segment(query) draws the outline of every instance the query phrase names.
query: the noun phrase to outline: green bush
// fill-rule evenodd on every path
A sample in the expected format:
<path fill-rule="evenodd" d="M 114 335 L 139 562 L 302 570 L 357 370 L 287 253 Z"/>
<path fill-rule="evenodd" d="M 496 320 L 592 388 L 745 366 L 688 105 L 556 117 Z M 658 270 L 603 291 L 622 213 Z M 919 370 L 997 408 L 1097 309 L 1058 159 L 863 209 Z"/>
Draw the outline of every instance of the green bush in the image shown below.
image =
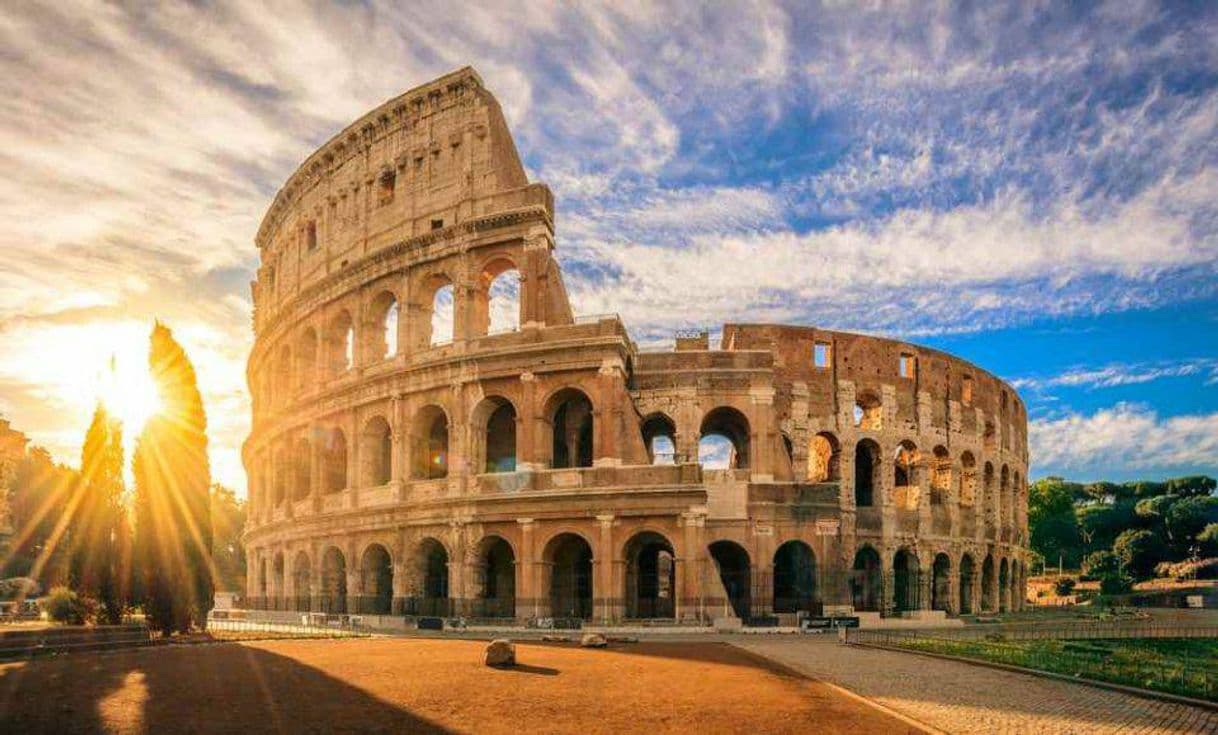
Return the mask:
<path fill-rule="evenodd" d="M 1127 593 L 1131 591 L 1133 586 L 1133 580 L 1127 576 L 1118 572 L 1106 574 L 1100 578 L 1100 593 L 1106 595 L 1118 595 Z"/>
<path fill-rule="evenodd" d="M 52 589 L 47 597 L 41 602 L 43 607 L 52 621 L 76 625 L 83 624 L 92 620 L 96 612 L 96 602 L 90 598 L 81 596 L 64 586 L 59 586 Z"/>
<path fill-rule="evenodd" d="M 1119 557 L 1110 550 L 1100 550 L 1087 555 L 1083 561 L 1081 578 L 1086 581 L 1101 579 L 1106 576 L 1118 574 L 1120 570 L 1121 561 Z"/>
<path fill-rule="evenodd" d="M 1059 596 L 1067 596 L 1071 595 L 1076 585 L 1076 580 L 1071 577 L 1064 577 L 1057 580 L 1054 585 L 1055 594 Z"/>

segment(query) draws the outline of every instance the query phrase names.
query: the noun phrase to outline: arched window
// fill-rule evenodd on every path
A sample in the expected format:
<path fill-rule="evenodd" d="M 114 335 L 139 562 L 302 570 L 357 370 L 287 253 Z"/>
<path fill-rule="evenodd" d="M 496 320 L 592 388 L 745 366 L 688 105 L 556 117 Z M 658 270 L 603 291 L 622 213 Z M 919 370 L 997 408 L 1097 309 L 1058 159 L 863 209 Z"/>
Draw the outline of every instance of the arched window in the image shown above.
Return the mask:
<path fill-rule="evenodd" d="M 675 424 L 669 417 L 661 413 L 655 413 L 646 418 L 641 427 L 642 436 L 651 464 L 676 464 L 675 441 Z"/>
<path fill-rule="evenodd" d="M 935 556 L 932 564 L 931 609 L 950 612 L 951 566 L 951 561 L 947 554 L 940 553 Z"/>
<path fill-rule="evenodd" d="M 308 438 L 302 437 L 296 440 L 293 455 L 294 474 L 293 491 L 293 497 L 297 502 L 308 498 L 312 491 L 311 480 L 311 472 L 312 452 Z"/>
<path fill-rule="evenodd" d="M 952 480 L 952 462 L 947 449 L 940 445 L 933 448 L 933 462 L 931 480 L 931 489 L 930 504 L 935 505 L 945 505 L 948 501 Z"/>
<path fill-rule="evenodd" d="M 369 486 L 387 485 L 392 479 L 392 431 L 386 419 L 378 415 L 370 419 L 365 425 L 363 432 L 363 443 L 361 451 L 364 468 L 364 485 Z"/>
<path fill-rule="evenodd" d="M 304 551 L 299 551 L 294 559 L 292 568 L 293 586 L 293 592 L 295 599 L 294 610 L 301 612 L 308 612 L 311 608 L 311 586 L 312 578 L 310 562 L 308 556 Z"/>
<path fill-rule="evenodd" d="M 370 304 L 367 318 L 365 355 L 372 360 L 380 360 L 394 358 L 398 353 L 399 306 L 395 295 L 387 290 L 377 295 Z"/>
<path fill-rule="evenodd" d="M 338 492 L 347 488 L 347 443 L 344 433 L 339 429 L 335 428 L 326 433 L 323 449 L 323 466 L 325 481 L 324 488 L 326 492 Z"/>
<path fill-rule="evenodd" d="M 709 600 L 709 607 L 719 607 L 725 604 L 730 604 L 736 616 L 740 618 L 747 618 L 751 616 L 752 607 L 751 588 L 751 562 L 747 551 L 741 546 L 733 541 L 721 540 L 710 544 L 708 550 L 713 561 L 718 570 L 723 588 L 729 599 L 721 601 Z"/>
<path fill-rule="evenodd" d="M 877 552 L 869 546 L 864 546 L 857 551 L 854 560 L 850 582 L 854 609 L 857 611 L 880 612 L 882 599 L 882 583 L 883 571 L 881 561 Z"/>
<path fill-rule="evenodd" d="M 977 478 L 976 473 L 976 460 L 971 452 L 966 451 L 961 454 L 961 473 L 959 502 L 962 507 L 971 507 L 975 505 L 976 501 Z"/>
<path fill-rule="evenodd" d="M 488 291 L 488 311 L 489 320 L 488 333 L 492 334 L 517 330 L 520 326 L 520 273 L 513 268 L 502 272 L 491 280 Z"/>
<path fill-rule="evenodd" d="M 781 545 L 774 554 L 773 593 L 773 608 L 775 613 L 790 613 L 805 611 L 814 614 L 820 614 L 820 604 L 817 596 L 816 581 L 817 574 L 815 556 L 810 546 L 802 541 L 792 540 Z"/>
<path fill-rule="evenodd" d="M 478 544 L 478 565 L 475 570 L 475 579 L 480 583 L 476 602 L 479 609 L 474 613 L 480 617 L 515 618 L 515 555 L 509 543 L 500 536 L 488 536 Z"/>
<path fill-rule="evenodd" d="M 354 327 L 349 313 L 344 310 L 335 316 L 327 329 L 326 346 L 327 361 L 330 376 L 337 376 L 352 368 L 354 364 Z"/>
<path fill-rule="evenodd" d="M 882 403 L 878 395 L 871 391 L 862 391 L 857 396 L 853 414 L 855 426 L 864 431 L 878 431 L 882 429 Z"/>
<path fill-rule="evenodd" d="M 330 547 L 323 556 L 322 573 L 322 595 L 321 602 L 322 612 L 335 613 L 341 614 L 346 612 L 347 580 L 345 558 L 341 551 L 335 547 Z"/>
<path fill-rule="evenodd" d="M 840 445 L 834 434 L 827 432 L 820 432 L 811 439 L 808 455 L 808 481 L 813 483 L 820 482 L 835 482 L 840 481 Z"/>
<path fill-rule="evenodd" d="M 316 332 L 311 326 L 304 330 L 298 343 L 297 350 L 296 385 L 297 390 L 304 390 L 310 388 L 316 379 L 318 341 Z"/>
<path fill-rule="evenodd" d="M 633 536 L 625 545 L 623 555 L 626 562 L 625 586 L 626 618 L 637 619 L 673 618 L 675 614 L 675 553 L 671 544 L 664 536 L 652 531 L 644 531 Z"/>
<path fill-rule="evenodd" d="M 425 538 L 420 545 L 416 553 L 415 563 L 419 569 L 419 577 L 422 581 L 422 594 L 418 604 L 417 614 L 433 616 L 445 616 L 449 614 L 449 556 L 446 548 L 438 541 L 432 538 Z"/>
<path fill-rule="evenodd" d="M 454 286 L 450 283 L 446 282 L 436 287 L 430 305 L 430 324 L 431 328 L 430 345 L 435 346 L 451 343 L 454 338 Z"/>
<path fill-rule="evenodd" d="M 730 407 L 719 407 L 708 412 L 702 420 L 699 445 L 699 462 L 705 469 L 746 469 L 750 467 L 750 429 L 748 419 L 739 411 Z"/>
<path fill-rule="evenodd" d="M 481 440 L 474 449 L 474 458 L 476 462 L 481 454 L 481 471 L 489 473 L 515 472 L 517 460 L 517 414 L 515 408 L 511 402 L 499 396 L 489 396 L 479 403 L 474 412 L 472 422 L 476 431 L 481 428 Z"/>
<path fill-rule="evenodd" d="M 412 476 L 417 479 L 439 479 L 447 476 L 448 464 L 449 425 L 447 415 L 439 406 L 429 405 L 418 411 L 413 422 L 411 439 L 413 463 Z"/>
<path fill-rule="evenodd" d="M 281 405 L 287 404 L 293 387 L 292 364 L 291 348 L 287 345 L 283 345 L 279 350 L 275 371 L 275 394 L 279 399 Z"/>
<path fill-rule="evenodd" d="M 585 539 L 573 533 L 563 533 L 551 540 L 543 551 L 543 561 L 549 565 L 548 594 L 551 617 L 583 619 L 590 619 L 593 611 L 593 556 L 591 547 Z"/>
<path fill-rule="evenodd" d="M 877 443 L 869 439 L 865 439 L 858 442 L 855 449 L 855 501 L 856 507 L 872 507 L 875 503 L 875 491 L 880 485 L 881 452 Z"/>
<path fill-rule="evenodd" d="M 893 566 L 894 602 L 897 611 L 906 611 L 918 609 L 920 605 L 920 568 L 917 556 L 906 549 L 899 549 L 894 556 Z"/>
<path fill-rule="evenodd" d="M 386 615 L 391 612 L 393 592 L 393 570 L 390 555 L 383 545 L 373 543 L 365 550 L 360 563 L 361 585 L 361 603 L 359 612 L 367 614 Z"/>
<path fill-rule="evenodd" d="M 281 447 L 275 451 L 274 482 L 274 506 L 277 507 L 281 505 L 288 499 L 292 470 L 289 454 L 287 448 Z"/>
<path fill-rule="evenodd" d="M 912 442 L 905 440 L 898 445 L 894 460 L 894 487 L 904 487 L 916 485 L 915 473 L 918 454 L 916 447 Z"/>
<path fill-rule="evenodd" d="M 547 412 L 552 428 L 552 450 L 551 467 L 556 468 L 591 467 L 593 463 L 594 420 L 592 403 L 584 393 L 574 388 L 567 388 L 554 395 L 548 402 L 550 408 Z"/>

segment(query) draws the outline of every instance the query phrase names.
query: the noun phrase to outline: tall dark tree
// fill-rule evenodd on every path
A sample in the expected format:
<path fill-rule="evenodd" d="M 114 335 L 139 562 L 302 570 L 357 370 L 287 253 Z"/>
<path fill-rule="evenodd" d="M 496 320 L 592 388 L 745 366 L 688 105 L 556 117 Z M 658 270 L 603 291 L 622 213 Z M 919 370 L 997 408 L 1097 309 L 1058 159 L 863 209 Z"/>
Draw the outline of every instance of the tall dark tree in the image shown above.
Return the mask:
<path fill-rule="evenodd" d="M 6 474 L 5 486 L 0 488 L 7 496 L 11 524 L 14 534 L 0 556 L 0 577 L 28 576 L 34 578 L 43 590 L 66 582 L 68 558 L 65 526 L 61 520 L 78 478 L 77 473 L 68 467 L 56 464 L 46 450 L 40 447 L 31 447 Z"/>
<path fill-rule="evenodd" d="M 192 627 L 205 628 L 207 615 L 214 602 L 211 550 L 213 533 L 210 514 L 210 474 L 207 453 L 206 419 L 193 365 L 168 328 L 157 322 L 150 337 L 149 367 L 160 398 L 160 410 L 148 420 L 137 444 L 134 461 L 136 489 L 136 558 L 141 571 L 145 609 L 151 626 L 164 633 L 189 631 Z"/>
<path fill-rule="evenodd" d="M 123 500 L 124 491 L 122 433 L 121 424 L 99 403 L 95 411 L 83 445 L 80 477 L 70 504 L 71 548 L 70 578 L 73 588 L 80 594 L 96 598 L 100 604 L 99 616 L 102 621 L 112 624 L 120 623 L 126 608 L 122 535 L 125 531 Z"/>

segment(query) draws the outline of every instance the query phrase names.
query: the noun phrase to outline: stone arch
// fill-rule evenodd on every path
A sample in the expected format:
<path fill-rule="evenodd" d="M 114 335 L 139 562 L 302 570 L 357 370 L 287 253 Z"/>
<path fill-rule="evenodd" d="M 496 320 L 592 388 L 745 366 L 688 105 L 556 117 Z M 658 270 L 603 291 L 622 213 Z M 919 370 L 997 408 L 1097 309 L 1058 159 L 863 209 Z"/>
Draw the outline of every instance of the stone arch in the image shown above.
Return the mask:
<path fill-rule="evenodd" d="M 488 535 L 481 540 L 477 547 L 477 558 L 475 566 L 475 583 L 477 591 L 476 614 L 481 617 L 500 618 L 514 618 L 516 606 L 515 592 L 516 588 L 515 568 L 516 564 L 516 554 L 510 542 L 504 537 L 497 535 Z"/>
<path fill-rule="evenodd" d="M 323 433 L 323 444 L 321 448 L 324 483 L 323 488 L 325 492 L 330 493 L 343 491 L 349 486 L 348 475 L 348 456 L 346 436 L 340 428 L 334 427 Z"/>
<path fill-rule="evenodd" d="M 448 476 L 449 430 L 448 415 L 440 405 L 430 404 L 418 410 L 414 415 L 410 437 L 412 464 L 412 477 L 416 479 L 440 479 Z"/>
<path fill-rule="evenodd" d="M 932 465 L 930 489 L 930 504 L 934 506 L 948 505 L 952 483 L 952 461 L 948 451 L 943 445 L 936 445 L 932 451 Z"/>
<path fill-rule="evenodd" d="M 298 502 L 307 499 L 312 493 L 312 447 L 307 436 L 300 436 L 295 441 L 292 458 L 293 466 L 293 499 Z"/>
<path fill-rule="evenodd" d="M 718 540 L 708 545 L 708 550 L 717 568 L 726 599 L 718 604 L 713 594 L 707 604 L 712 608 L 730 604 L 735 615 L 742 619 L 750 618 L 752 609 L 752 596 L 751 563 L 747 550 L 738 543 L 728 540 Z"/>
<path fill-rule="evenodd" d="M 893 582 L 894 604 L 896 611 L 903 612 L 915 610 L 920 607 L 921 573 L 918 557 L 912 550 L 902 547 L 896 551 L 893 557 Z"/>
<path fill-rule="evenodd" d="M 273 501 L 274 507 L 278 507 L 286 503 L 290 495 L 290 485 L 292 477 L 292 465 L 289 446 L 278 446 L 274 453 L 274 468 Z"/>
<path fill-rule="evenodd" d="M 854 426 L 862 431 L 879 431 L 883 429 L 882 415 L 883 411 L 882 400 L 878 394 L 870 390 L 864 390 L 857 393 L 853 414 Z"/>
<path fill-rule="evenodd" d="M 983 473 L 983 499 L 984 517 L 987 530 L 992 531 L 998 522 L 996 513 L 998 504 L 996 496 L 995 472 L 993 464 L 988 461 L 984 464 Z"/>
<path fill-rule="evenodd" d="M 544 414 L 551 427 L 551 468 L 564 468 L 591 467 L 593 463 L 594 443 L 594 406 L 586 393 L 576 387 L 565 387 L 553 393 L 545 403 L 546 409 Z"/>
<path fill-rule="evenodd" d="M 448 616 L 451 612 L 449 567 L 450 557 L 448 548 L 436 538 L 428 536 L 421 539 L 416 548 L 414 559 L 417 577 L 420 583 L 419 595 L 415 601 L 415 608 L 410 611 L 420 615 L 431 616 Z"/>
<path fill-rule="evenodd" d="M 893 461 L 893 502 L 899 510 L 916 510 L 919 506 L 921 489 L 919 476 L 921 460 L 921 456 L 915 444 L 910 440 L 906 439 L 899 442 L 895 451 Z"/>
<path fill-rule="evenodd" d="M 274 591 L 274 599 L 275 599 L 274 610 L 287 609 L 286 580 L 286 562 L 284 553 L 281 551 L 274 554 L 272 565 L 272 584 Z"/>
<path fill-rule="evenodd" d="M 1003 527 L 1011 516 L 1012 500 L 1010 478 L 1010 471 L 1008 465 L 1003 464 L 999 471 L 999 482 L 998 499 L 999 517 L 998 521 L 999 529 Z"/>
<path fill-rule="evenodd" d="M 475 334 L 494 334 L 518 330 L 522 322 L 521 275 L 516 263 L 506 255 L 498 254 L 487 261 L 482 267 L 474 297 L 472 318 Z"/>
<path fill-rule="evenodd" d="M 328 377 L 339 376 L 354 367 L 355 357 L 355 340 L 354 323 L 349 312 L 345 309 L 341 309 L 330 320 L 326 330 L 325 339 L 325 355 Z"/>
<path fill-rule="evenodd" d="M 997 601 L 999 612 L 1005 612 L 1009 611 L 1010 591 L 1011 587 L 1010 582 L 1010 570 L 1007 558 L 1002 558 L 998 566 L 998 586 Z"/>
<path fill-rule="evenodd" d="M 518 448 L 517 443 L 517 431 L 518 415 L 514 404 L 504 396 L 492 395 L 482 399 L 475 408 L 471 417 L 471 436 L 474 441 L 471 451 L 473 466 L 486 473 L 514 472 L 517 467 Z"/>
<path fill-rule="evenodd" d="M 731 444 L 727 464 L 727 469 L 748 469 L 750 465 L 750 425 L 748 419 L 741 411 L 729 406 L 719 406 L 707 412 L 703 417 L 700 428 L 699 462 L 708 467 L 708 459 L 704 456 L 703 447 L 714 447 L 707 439 L 711 437 L 721 437 Z M 710 459 L 712 465 L 719 463 Z"/>
<path fill-rule="evenodd" d="M 862 439 L 856 443 L 854 468 L 855 472 L 854 493 L 856 507 L 871 507 L 876 505 L 877 493 L 882 487 L 882 470 L 881 451 L 878 443 L 871 439 Z"/>
<path fill-rule="evenodd" d="M 332 546 L 327 548 L 322 557 L 321 600 L 321 611 L 329 613 L 347 613 L 347 576 L 345 556 L 338 547 Z"/>
<path fill-rule="evenodd" d="M 649 530 L 643 530 L 633 535 L 623 546 L 623 558 L 626 564 L 624 597 L 626 605 L 626 618 L 643 619 L 676 618 L 676 588 L 675 565 L 676 556 L 673 545 L 663 534 Z"/>
<path fill-rule="evenodd" d="M 678 460 L 676 454 L 676 429 L 675 422 L 668 416 L 661 412 L 656 412 L 646 416 L 641 425 L 641 431 L 644 445 L 647 451 L 650 464 L 675 464 Z"/>
<path fill-rule="evenodd" d="M 393 567 L 391 555 L 385 547 L 378 543 L 371 543 L 363 550 L 360 563 L 361 591 L 359 612 L 366 614 L 387 615 L 392 611 L 393 588 Z"/>
<path fill-rule="evenodd" d="M 883 604 L 883 571 L 880 556 L 872 546 L 865 544 L 857 550 L 852 564 L 851 585 L 853 606 L 856 611 L 871 612 L 881 612 Z"/>
<path fill-rule="evenodd" d="M 311 597 L 312 569 L 311 562 L 306 551 L 302 550 L 296 553 L 292 565 L 293 590 L 295 599 L 295 610 L 303 612 L 311 610 Z"/>
<path fill-rule="evenodd" d="M 381 290 L 368 304 L 366 325 L 363 330 L 365 343 L 364 352 L 368 360 L 375 361 L 394 358 L 399 352 L 399 337 L 400 305 L 396 294 L 389 290 Z"/>
<path fill-rule="evenodd" d="M 800 540 L 789 540 L 777 548 L 773 560 L 773 609 L 775 613 L 792 613 L 803 611 L 817 615 L 821 613 L 817 585 L 817 565 L 814 551 L 808 544 Z"/>
<path fill-rule="evenodd" d="M 983 442 L 983 447 L 986 452 L 993 452 L 996 448 L 996 428 L 993 419 L 986 419 L 984 423 L 982 440 Z"/>
<path fill-rule="evenodd" d="M 961 465 L 959 503 L 963 507 L 973 507 L 976 502 L 977 478 L 976 460 L 971 452 L 965 451 L 961 453 L 960 461 Z"/>
<path fill-rule="evenodd" d="M 367 487 L 388 485 L 392 479 L 393 438 L 389 422 L 382 416 L 376 415 L 367 420 L 361 433 L 361 446 L 360 457 L 362 466 L 362 485 Z"/>
<path fill-rule="evenodd" d="M 992 612 L 998 609 L 996 598 L 997 592 L 995 563 L 992 554 L 987 554 L 982 564 L 981 577 L 981 611 L 986 612 Z"/>
<path fill-rule="evenodd" d="M 932 565 L 931 596 L 931 609 L 951 612 L 950 600 L 951 596 L 951 558 L 945 553 L 937 553 L 934 558 Z"/>
<path fill-rule="evenodd" d="M 294 389 L 292 354 L 291 346 L 284 344 L 279 349 L 274 364 L 274 394 L 277 398 L 278 404 L 283 405 L 290 403 L 290 397 Z"/>
<path fill-rule="evenodd" d="M 550 566 L 545 597 L 549 602 L 551 617 L 589 620 L 593 613 L 594 588 L 593 573 L 593 552 L 591 544 L 582 535 L 571 532 L 561 532 L 552 537 L 547 543 L 543 552 L 543 561 Z"/>
<path fill-rule="evenodd" d="M 837 482 L 841 480 L 840 469 L 840 444 L 835 435 L 828 431 L 817 433 L 810 441 L 808 456 L 808 482 Z"/>
<path fill-rule="evenodd" d="M 968 552 L 961 555 L 959 579 L 959 602 L 961 614 L 976 614 L 976 602 L 973 598 L 973 593 L 976 570 L 973 558 Z"/>
<path fill-rule="evenodd" d="M 423 282 L 420 296 L 418 320 L 420 335 L 419 344 L 423 348 L 451 343 L 456 335 L 456 296 L 453 280 L 446 274 L 438 273 L 430 276 Z"/>

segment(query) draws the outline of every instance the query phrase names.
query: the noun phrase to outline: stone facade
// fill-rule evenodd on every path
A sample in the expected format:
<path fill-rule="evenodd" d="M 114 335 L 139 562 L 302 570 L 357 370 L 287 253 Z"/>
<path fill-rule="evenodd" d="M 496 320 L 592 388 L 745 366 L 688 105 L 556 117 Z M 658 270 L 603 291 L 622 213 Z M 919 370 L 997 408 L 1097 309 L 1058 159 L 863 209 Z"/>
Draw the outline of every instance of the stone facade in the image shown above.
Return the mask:
<path fill-rule="evenodd" d="M 1026 553 L 1026 411 L 1016 392 L 993 376 L 948 354 L 902 342 L 809 327 L 728 324 L 718 350 L 702 334 L 682 335 L 671 352 L 640 352 L 617 316 L 574 317 L 554 254 L 554 202 L 548 187 L 528 181 L 497 103 L 472 69 L 462 69 L 387 102 L 350 126 L 309 158 L 279 192 L 257 235 L 262 263 L 253 287 L 256 342 L 247 366 L 255 419 L 243 452 L 250 483 L 248 598 L 254 606 L 282 609 L 511 618 L 670 619 L 685 622 L 857 609 L 886 615 L 1007 609 L 1022 605 Z M 709 435 L 730 444 L 730 468 L 707 470 L 699 463 L 700 441 Z M 509 328 L 495 328 L 495 288 L 506 277 L 515 289 Z M 439 331 L 450 308 L 451 335 Z"/>

